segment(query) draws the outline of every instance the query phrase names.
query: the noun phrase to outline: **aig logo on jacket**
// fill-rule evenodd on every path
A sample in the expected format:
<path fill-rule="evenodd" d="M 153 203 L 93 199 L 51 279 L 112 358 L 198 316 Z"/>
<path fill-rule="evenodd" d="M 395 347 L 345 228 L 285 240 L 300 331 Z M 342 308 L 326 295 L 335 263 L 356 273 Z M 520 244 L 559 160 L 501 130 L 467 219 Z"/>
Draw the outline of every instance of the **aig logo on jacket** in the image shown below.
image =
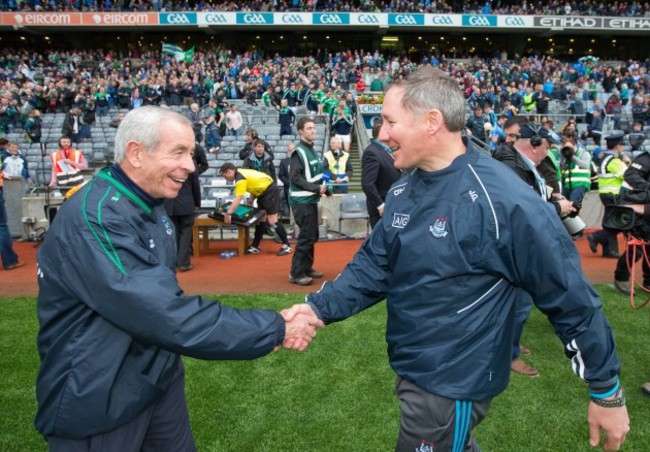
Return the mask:
<path fill-rule="evenodd" d="M 394 213 L 392 223 L 392 227 L 399 228 L 403 228 L 407 226 L 409 222 L 410 218 L 410 214 Z"/>

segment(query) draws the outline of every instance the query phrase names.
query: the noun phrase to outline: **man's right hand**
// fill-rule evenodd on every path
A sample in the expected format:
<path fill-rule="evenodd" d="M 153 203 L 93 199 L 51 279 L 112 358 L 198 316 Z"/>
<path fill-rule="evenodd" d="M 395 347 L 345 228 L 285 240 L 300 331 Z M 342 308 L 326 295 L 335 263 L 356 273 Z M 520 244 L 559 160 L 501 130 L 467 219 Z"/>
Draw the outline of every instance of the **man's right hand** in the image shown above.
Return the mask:
<path fill-rule="evenodd" d="M 282 310 L 281 313 L 286 323 L 285 339 L 282 344 L 283 348 L 304 351 L 315 335 L 317 328 L 324 328 L 324 324 L 316 315 L 310 306 L 305 303 L 295 305 L 290 308 Z"/>
<path fill-rule="evenodd" d="M 560 211 L 561 217 L 564 217 L 573 213 L 576 212 L 576 208 L 573 206 L 573 202 L 570 201 L 566 199 L 559 199 L 558 203 L 560 207 Z"/>

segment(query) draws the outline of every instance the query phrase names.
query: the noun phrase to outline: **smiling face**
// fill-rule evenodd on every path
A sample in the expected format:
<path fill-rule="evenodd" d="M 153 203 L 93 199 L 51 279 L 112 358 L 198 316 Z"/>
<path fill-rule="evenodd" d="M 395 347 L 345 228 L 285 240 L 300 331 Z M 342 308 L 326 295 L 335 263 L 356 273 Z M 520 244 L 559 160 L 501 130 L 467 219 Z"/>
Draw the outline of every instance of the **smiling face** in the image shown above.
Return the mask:
<path fill-rule="evenodd" d="M 415 121 L 412 112 L 405 109 L 401 104 L 404 88 L 396 87 L 391 89 L 386 93 L 382 109 L 383 124 L 379 133 L 378 140 L 385 143 L 393 149 L 394 165 L 397 169 L 403 169 L 419 167 L 424 161 L 429 152 L 423 144 L 427 142 L 426 126 L 423 120 Z"/>
<path fill-rule="evenodd" d="M 170 120 L 166 120 L 162 125 L 157 147 L 152 153 L 137 141 L 128 142 L 127 157 L 133 168 L 133 173 L 129 174 L 133 181 L 152 197 L 158 199 L 176 197 L 184 182 L 195 169 L 192 157 L 194 152 L 195 143 L 193 130 L 185 124 Z"/>

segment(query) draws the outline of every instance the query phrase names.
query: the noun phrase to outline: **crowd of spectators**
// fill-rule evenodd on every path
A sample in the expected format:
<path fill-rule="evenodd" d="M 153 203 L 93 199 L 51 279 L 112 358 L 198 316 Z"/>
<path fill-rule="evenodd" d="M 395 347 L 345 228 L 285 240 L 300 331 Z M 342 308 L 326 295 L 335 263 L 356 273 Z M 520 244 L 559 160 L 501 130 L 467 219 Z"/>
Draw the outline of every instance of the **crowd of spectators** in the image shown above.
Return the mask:
<path fill-rule="evenodd" d="M 332 111 L 337 101 L 346 99 L 346 92 L 363 91 L 366 80 L 378 81 L 380 88 L 404 76 L 422 64 L 432 64 L 450 73 L 464 90 L 470 108 L 489 106 L 492 119 L 499 114 L 529 114 L 533 105 L 537 114 L 547 114 L 550 100 L 562 102 L 577 118 L 585 115 L 590 102 L 599 101 L 620 116 L 624 109 L 644 124 L 649 124 L 650 80 L 648 69 L 650 62 L 629 61 L 614 65 L 602 63 L 594 59 L 566 62 L 547 57 L 533 56 L 504 60 L 498 59 L 448 60 L 443 56 L 426 55 L 414 62 L 405 54 L 386 54 L 357 50 L 329 53 L 323 50 L 313 55 L 299 57 L 250 53 L 237 54 L 221 48 L 218 52 L 197 52 L 192 63 L 179 62 L 158 52 L 134 53 L 127 55 L 99 51 L 51 51 L 41 54 L 7 49 L 0 58 L 0 133 L 24 129 L 32 142 L 38 139 L 30 129 L 38 125 L 41 113 L 66 113 L 77 126 L 92 125 L 96 117 L 106 115 L 113 108 L 130 109 L 149 104 L 176 106 L 197 104 L 202 107 L 218 98 L 222 111 L 232 98 L 252 104 L 268 103 L 263 97 L 288 98 L 290 107 L 304 101 L 311 90 Z M 612 104 L 612 94 L 617 103 Z"/>
<path fill-rule="evenodd" d="M 537 1 L 501 0 L 492 1 L 474 0 L 470 1 L 440 0 L 411 1 L 403 0 L 357 0 L 349 1 L 327 0 L 273 0 L 233 1 L 215 2 L 211 1 L 163 0 L 1 0 L 0 11 L 83 11 L 87 12 L 102 11 L 276 11 L 289 11 L 386 12 L 435 13 L 441 14 L 456 13 L 466 13 L 520 15 L 570 15 L 647 17 L 650 13 L 650 3 L 638 1 L 614 1 L 590 0 L 583 1 L 541 0 Z"/>

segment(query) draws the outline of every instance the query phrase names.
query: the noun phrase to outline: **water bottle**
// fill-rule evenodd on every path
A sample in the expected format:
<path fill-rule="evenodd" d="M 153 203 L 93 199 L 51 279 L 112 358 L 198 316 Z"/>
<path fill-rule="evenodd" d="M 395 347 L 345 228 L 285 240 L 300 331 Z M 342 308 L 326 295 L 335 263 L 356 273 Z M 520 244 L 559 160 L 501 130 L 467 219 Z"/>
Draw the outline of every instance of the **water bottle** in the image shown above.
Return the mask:
<path fill-rule="evenodd" d="M 227 259 L 238 256 L 236 251 L 225 251 L 221 253 L 220 256 L 223 259 Z"/>

